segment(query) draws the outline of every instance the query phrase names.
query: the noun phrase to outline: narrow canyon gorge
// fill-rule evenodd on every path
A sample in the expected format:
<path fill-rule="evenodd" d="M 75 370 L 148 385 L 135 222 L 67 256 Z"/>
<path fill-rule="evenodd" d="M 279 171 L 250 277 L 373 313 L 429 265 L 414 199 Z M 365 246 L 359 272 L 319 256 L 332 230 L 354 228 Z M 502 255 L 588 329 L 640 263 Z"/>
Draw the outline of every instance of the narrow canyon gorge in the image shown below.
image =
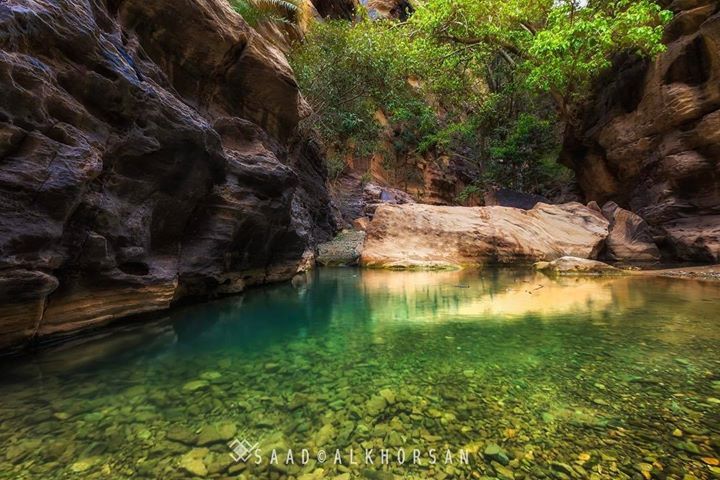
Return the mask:
<path fill-rule="evenodd" d="M 313 266 L 318 245 L 331 239 L 342 225 L 373 214 L 375 206 L 387 203 L 452 203 L 460 180 L 450 159 L 418 162 L 421 189 L 410 189 L 418 198 L 397 202 L 405 185 L 380 176 L 367 185 L 329 186 L 322 144 L 298 125 L 309 110 L 282 49 L 262 37 L 222 0 L 141 1 L 137 0 L 29 0 L 0 3 L 0 299 L 0 348 L 21 346 L 49 335 L 64 334 L 118 319 L 168 308 L 184 298 L 202 298 L 241 292 L 249 286 L 287 279 Z M 582 257 L 616 260 L 659 260 L 706 262 L 720 261 L 720 15 L 716 1 L 677 0 L 669 7 L 678 14 L 666 29 L 667 50 L 653 60 L 619 57 L 592 98 L 567 126 L 560 161 L 576 172 L 581 204 L 519 206 L 502 198 L 481 208 L 415 205 L 383 206 L 368 228 L 365 265 L 469 264 L 545 260 L 573 254 L 576 249 L 562 247 L 583 238 Z M 351 19 L 356 4 L 323 0 L 316 3 L 315 15 Z M 401 4 L 376 2 L 374 15 L 397 17 L 408 10 Z"/>

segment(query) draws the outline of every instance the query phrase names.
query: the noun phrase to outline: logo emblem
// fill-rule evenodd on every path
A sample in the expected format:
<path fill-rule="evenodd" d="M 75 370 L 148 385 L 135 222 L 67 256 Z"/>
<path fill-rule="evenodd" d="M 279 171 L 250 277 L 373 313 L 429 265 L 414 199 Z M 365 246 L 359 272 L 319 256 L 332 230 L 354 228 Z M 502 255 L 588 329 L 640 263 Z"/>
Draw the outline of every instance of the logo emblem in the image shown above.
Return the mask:
<path fill-rule="evenodd" d="M 247 462 L 247 461 L 255 451 L 258 447 L 259 443 L 251 444 L 248 440 L 244 439 L 241 441 L 236 438 L 228 445 L 232 451 L 230 455 L 234 460 L 236 462 Z"/>

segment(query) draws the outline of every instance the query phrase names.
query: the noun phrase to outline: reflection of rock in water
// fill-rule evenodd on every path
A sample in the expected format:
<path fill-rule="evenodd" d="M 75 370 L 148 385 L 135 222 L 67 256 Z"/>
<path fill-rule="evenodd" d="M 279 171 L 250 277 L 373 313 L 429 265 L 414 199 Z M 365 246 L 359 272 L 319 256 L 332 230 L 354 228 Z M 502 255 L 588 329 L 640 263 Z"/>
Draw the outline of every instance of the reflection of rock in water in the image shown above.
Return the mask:
<path fill-rule="evenodd" d="M 241 309 L 244 300 L 243 296 L 236 296 L 219 301 L 203 304 L 194 305 L 181 308 L 175 311 L 171 316 L 173 327 L 177 335 L 179 344 L 187 343 L 192 344 L 197 339 L 213 329 L 214 326 L 223 319 L 234 317 L 237 311 Z"/>
<path fill-rule="evenodd" d="M 389 273 L 377 270 L 361 271 L 359 287 L 364 293 L 368 315 L 375 325 L 374 335 L 389 335 L 397 326 L 421 323 L 443 325 L 454 323 L 499 323 L 509 326 L 527 320 L 546 322 L 549 327 L 558 322 L 582 324 L 590 319 L 596 327 L 612 325 L 623 330 L 623 334 L 649 319 L 673 317 L 673 322 L 661 322 L 650 332 L 645 331 L 645 340 L 689 347 L 697 336 L 720 339 L 720 333 L 702 321 L 717 318 L 717 306 L 720 302 L 720 290 L 716 283 L 662 278 L 642 279 L 635 277 L 562 277 L 553 279 L 532 271 L 499 269 L 499 270 L 438 272 L 409 271 Z M 465 284 L 470 288 L 456 288 Z"/>
<path fill-rule="evenodd" d="M 368 295 L 373 318 L 379 321 L 402 320 L 427 322 L 488 319 L 506 317 L 520 317 L 528 315 L 547 316 L 575 313 L 599 315 L 644 303 L 644 297 L 628 298 L 628 278 L 573 278 L 554 280 L 533 272 L 513 270 L 491 270 L 480 273 L 471 271 L 449 272 L 395 272 L 391 275 L 381 271 L 370 271 L 362 272 L 361 287 Z M 614 300 L 619 294 L 628 301 L 618 305 Z M 470 287 L 460 289 L 457 284 Z M 378 295 L 384 291 L 391 295 Z"/>
<path fill-rule="evenodd" d="M 115 328 L 107 328 L 92 334 L 86 333 L 63 343 L 56 347 L 52 347 L 39 353 L 29 363 L 27 357 L 7 362 L 17 362 L 17 369 L 13 371 L 13 376 L 19 376 L 24 380 L 35 377 L 40 378 L 44 375 L 61 372 L 66 373 L 99 368 L 108 363 L 121 364 L 126 360 L 132 359 L 164 349 L 176 342 L 175 333 L 166 318 L 157 321 L 125 325 Z M 1 376 L 6 369 L 0 369 Z"/>
<path fill-rule="evenodd" d="M 260 289 L 251 289 L 241 296 L 186 308 L 177 311 L 171 317 L 181 345 L 194 346 L 201 344 L 212 345 L 270 347 L 274 343 L 290 337 L 301 335 L 309 329 L 322 327 L 328 323 L 331 310 L 336 297 L 336 284 L 332 281 L 316 282 L 317 273 L 311 273 L 303 278 L 296 277 L 293 282 Z"/>

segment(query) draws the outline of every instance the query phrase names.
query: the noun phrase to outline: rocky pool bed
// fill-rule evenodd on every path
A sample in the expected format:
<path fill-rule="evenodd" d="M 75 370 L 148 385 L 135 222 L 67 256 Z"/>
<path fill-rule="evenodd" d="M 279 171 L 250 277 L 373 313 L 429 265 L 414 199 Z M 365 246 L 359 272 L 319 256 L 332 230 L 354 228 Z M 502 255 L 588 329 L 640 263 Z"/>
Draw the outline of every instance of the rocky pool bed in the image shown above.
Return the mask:
<path fill-rule="evenodd" d="M 244 296 L 176 310 L 163 320 L 7 364 L 3 367 L 0 409 L 0 479 L 191 478 L 351 479 L 431 478 L 566 479 L 710 479 L 720 477 L 720 284 L 700 281 L 633 277 L 552 279 L 530 271 L 504 270 L 480 272 L 397 272 L 324 269 L 308 275 L 306 281 L 249 291 Z M 365 462 L 368 449 L 374 463 Z"/>

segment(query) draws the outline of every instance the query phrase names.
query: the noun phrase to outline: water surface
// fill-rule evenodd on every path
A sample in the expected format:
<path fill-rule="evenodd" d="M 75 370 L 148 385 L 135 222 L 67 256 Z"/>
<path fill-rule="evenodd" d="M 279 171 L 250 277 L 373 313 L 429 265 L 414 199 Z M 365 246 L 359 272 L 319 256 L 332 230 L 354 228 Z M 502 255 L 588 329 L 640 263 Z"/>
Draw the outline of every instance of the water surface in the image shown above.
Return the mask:
<path fill-rule="evenodd" d="M 720 476 L 720 284 L 683 280 L 639 278 L 567 278 L 555 280 L 527 271 L 449 272 L 393 272 L 325 269 L 308 275 L 307 280 L 249 291 L 243 296 L 176 310 L 160 321 L 113 330 L 94 340 L 70 345 L 3 366 L 0 407 L 0 479 L 101 478 L 342 478 L 591 478 L 595 479 L 644 478 L 708 479 Z M 258 447 L 261 460 L 235 461 L 227 444 L 236 439 Z M 383 466 L 377 453 L 388 449 L 389 461 Z M 374 464 L 366 463 L 364 453 L 372 448 Z M 288 448 L 294 451 L 294 463 L 285 464 Z M 310 459 L 303 465 L 300 450 L 307 449 Z M 269 457 L 274 448 L 280 457 L 275 465 Z M 402 466 L 398 459 L 401 449 L 407 457 Z M 413 449 L 419 452 L 419 461 L 412 462 Z M 333 457 L 340 450 L 342 465 Z M 431 449 L 438 459 L 430 464 Z M 351 449 L 356 465 L 349 465 Z"/>

